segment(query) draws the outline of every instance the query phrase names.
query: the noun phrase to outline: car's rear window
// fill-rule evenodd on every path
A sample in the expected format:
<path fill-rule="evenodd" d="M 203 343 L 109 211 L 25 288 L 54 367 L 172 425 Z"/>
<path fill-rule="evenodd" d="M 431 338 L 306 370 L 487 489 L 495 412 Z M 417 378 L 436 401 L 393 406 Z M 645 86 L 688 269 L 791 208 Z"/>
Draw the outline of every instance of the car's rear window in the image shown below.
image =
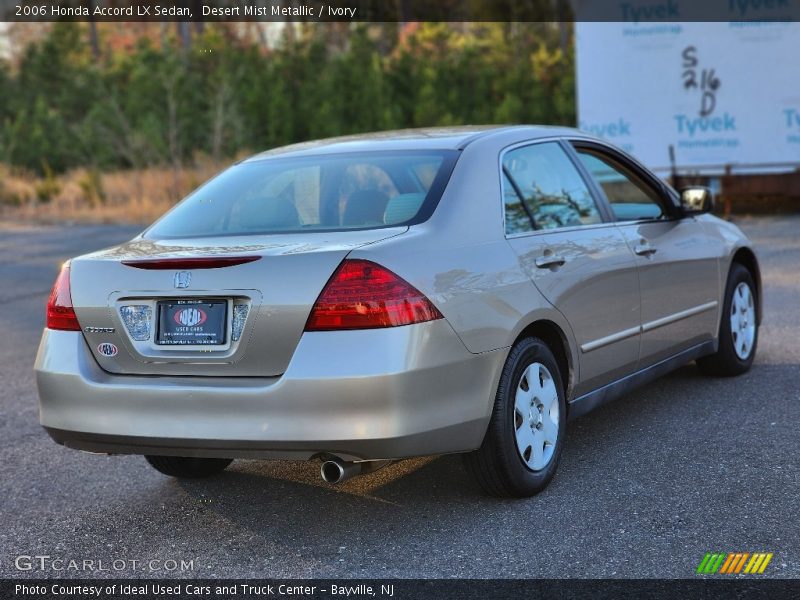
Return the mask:
<path fill-rule="evenodd" d="M 200 237 L 204 236 L 370 229 L 418 223 L 428 218 L 439 200 L 455 163 L 457 151 L 402 151 L 318 155 L 296 158 L 270 158 L 245 162 L 231 167 L 195 191 L 153 225 L 144 236 L 150 238 Z"/>

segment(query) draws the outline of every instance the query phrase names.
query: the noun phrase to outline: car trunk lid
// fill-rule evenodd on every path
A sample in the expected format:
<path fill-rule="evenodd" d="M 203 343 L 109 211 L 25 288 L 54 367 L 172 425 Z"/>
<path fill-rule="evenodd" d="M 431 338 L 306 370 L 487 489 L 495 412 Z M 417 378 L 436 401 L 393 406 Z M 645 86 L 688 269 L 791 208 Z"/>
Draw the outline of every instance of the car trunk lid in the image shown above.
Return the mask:
<path fill-rule="evenodd" d="M 103 370 L 118 374 L 269 377 L 281 375 L 289 364 L 313 304 L 333 272 L 351 250 L 406 232 L 407 226 L 369 230 L 187 239 L 153 240 L 140 237 L 124 244 L 74 259 L 71 264 L 71 292 L 75 311 L 89 347 Z"/>

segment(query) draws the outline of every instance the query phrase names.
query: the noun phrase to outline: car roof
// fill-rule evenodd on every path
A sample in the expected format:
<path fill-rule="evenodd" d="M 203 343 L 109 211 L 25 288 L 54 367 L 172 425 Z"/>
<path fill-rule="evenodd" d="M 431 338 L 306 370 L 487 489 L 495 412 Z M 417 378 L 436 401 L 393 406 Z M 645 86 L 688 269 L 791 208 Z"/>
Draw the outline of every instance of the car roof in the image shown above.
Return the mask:
<path fill-rule="evenodd" d="M 522 139 L 530 139 L 565 136 L 587 136 L 583 133 L 571 128 L 537 125 L 482 125 L 478 126 L 444 127 L 440 128 L 420 128 L 367 133 L 322 139 L 294 144 L 265 151 L 248 158 L 245 162 L 255 161 L 279 156 L 292 157 L 365 151 L 420 150 L 461 150 L 475 141 L 502 135 L 518 133 Z"/>

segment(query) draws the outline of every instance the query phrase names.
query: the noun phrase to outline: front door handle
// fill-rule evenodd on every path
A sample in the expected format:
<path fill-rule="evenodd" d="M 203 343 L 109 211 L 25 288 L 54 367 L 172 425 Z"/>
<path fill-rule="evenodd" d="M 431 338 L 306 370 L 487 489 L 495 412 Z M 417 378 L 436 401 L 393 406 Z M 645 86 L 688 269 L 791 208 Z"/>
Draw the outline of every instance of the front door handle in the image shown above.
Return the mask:
<path fill-rule="evenodd" d="M 651 245 L 645 240 L 641 240 L 639 244 L 634 247 L 634 251 L 636 255 L 643 256 L 648 256 L 656 253 L 658 249 Z"/>
<path fill-rule="evenodd" d="M 535 263 L 538 268 L 549 268 L 557 266 L 562 266 L 566 262 L 564 258 L 560 256 L 553 254 L 546 254 L 536 258 Z"/>

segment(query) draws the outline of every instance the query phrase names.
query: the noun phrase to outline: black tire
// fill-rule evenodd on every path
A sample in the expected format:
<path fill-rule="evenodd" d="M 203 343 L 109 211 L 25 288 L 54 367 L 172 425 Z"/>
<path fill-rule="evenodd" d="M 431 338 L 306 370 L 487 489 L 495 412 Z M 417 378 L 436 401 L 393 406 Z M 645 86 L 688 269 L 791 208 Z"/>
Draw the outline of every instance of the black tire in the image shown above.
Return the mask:
<path fill-rule="evenodd" d="M 753 362 L 757 348 L 759 327 L 756 318 L 755 323 L 755 335 L 749 351 L 749 355 L 744 359 L 739 357 L 734 347 L 734 337 L 731 330 L 731 309 L 734 294 L 741 283 L 746 284 L 750 289 L 753 299 L 756 316 L 758 312 L 758 301 L 757 290 L 751 273 L 742 265 L 738 263 L 733 263 L 729 271 L 718 335 L 719 344 L 717 353 L 700 358 L 696 362 L 701 372 L 706 375 L 728 377 L 743 374 L 749 370 Z"/>
<path fill-rule="evenodd" d="M 562 381 L 557 362 L 547 345 L 540 338 L 524 338 L 512 348 L 506 361 L 499 383 L 491 419 L 481 447 L 477 450 L 464 455 L 465 465 L 484 491 L 492 495 L 502 497 L 529 497 L 543 490 L 555 474 L 563 446 L 566 427 L 566 404 Z M 529 468 L 517 448 L 516 436 L 515 397 L 517 388 L 527 367 L 534 363 L 540 363 L 550 372 L 557 392 L 559 413 L 557 438 L 549 462 L 540 470 L 536 471 Z"/>
<path fill-rule="evenodd" d="M 220 473 L 224 470 L 232 463 L 232 459 L 214 458 L 200 458 L 165 456 L 155 456 L 149 455 L 144 457 L 150 465 L 163 474 L 178 478 L 203 478 L 212 476 Z"/>

